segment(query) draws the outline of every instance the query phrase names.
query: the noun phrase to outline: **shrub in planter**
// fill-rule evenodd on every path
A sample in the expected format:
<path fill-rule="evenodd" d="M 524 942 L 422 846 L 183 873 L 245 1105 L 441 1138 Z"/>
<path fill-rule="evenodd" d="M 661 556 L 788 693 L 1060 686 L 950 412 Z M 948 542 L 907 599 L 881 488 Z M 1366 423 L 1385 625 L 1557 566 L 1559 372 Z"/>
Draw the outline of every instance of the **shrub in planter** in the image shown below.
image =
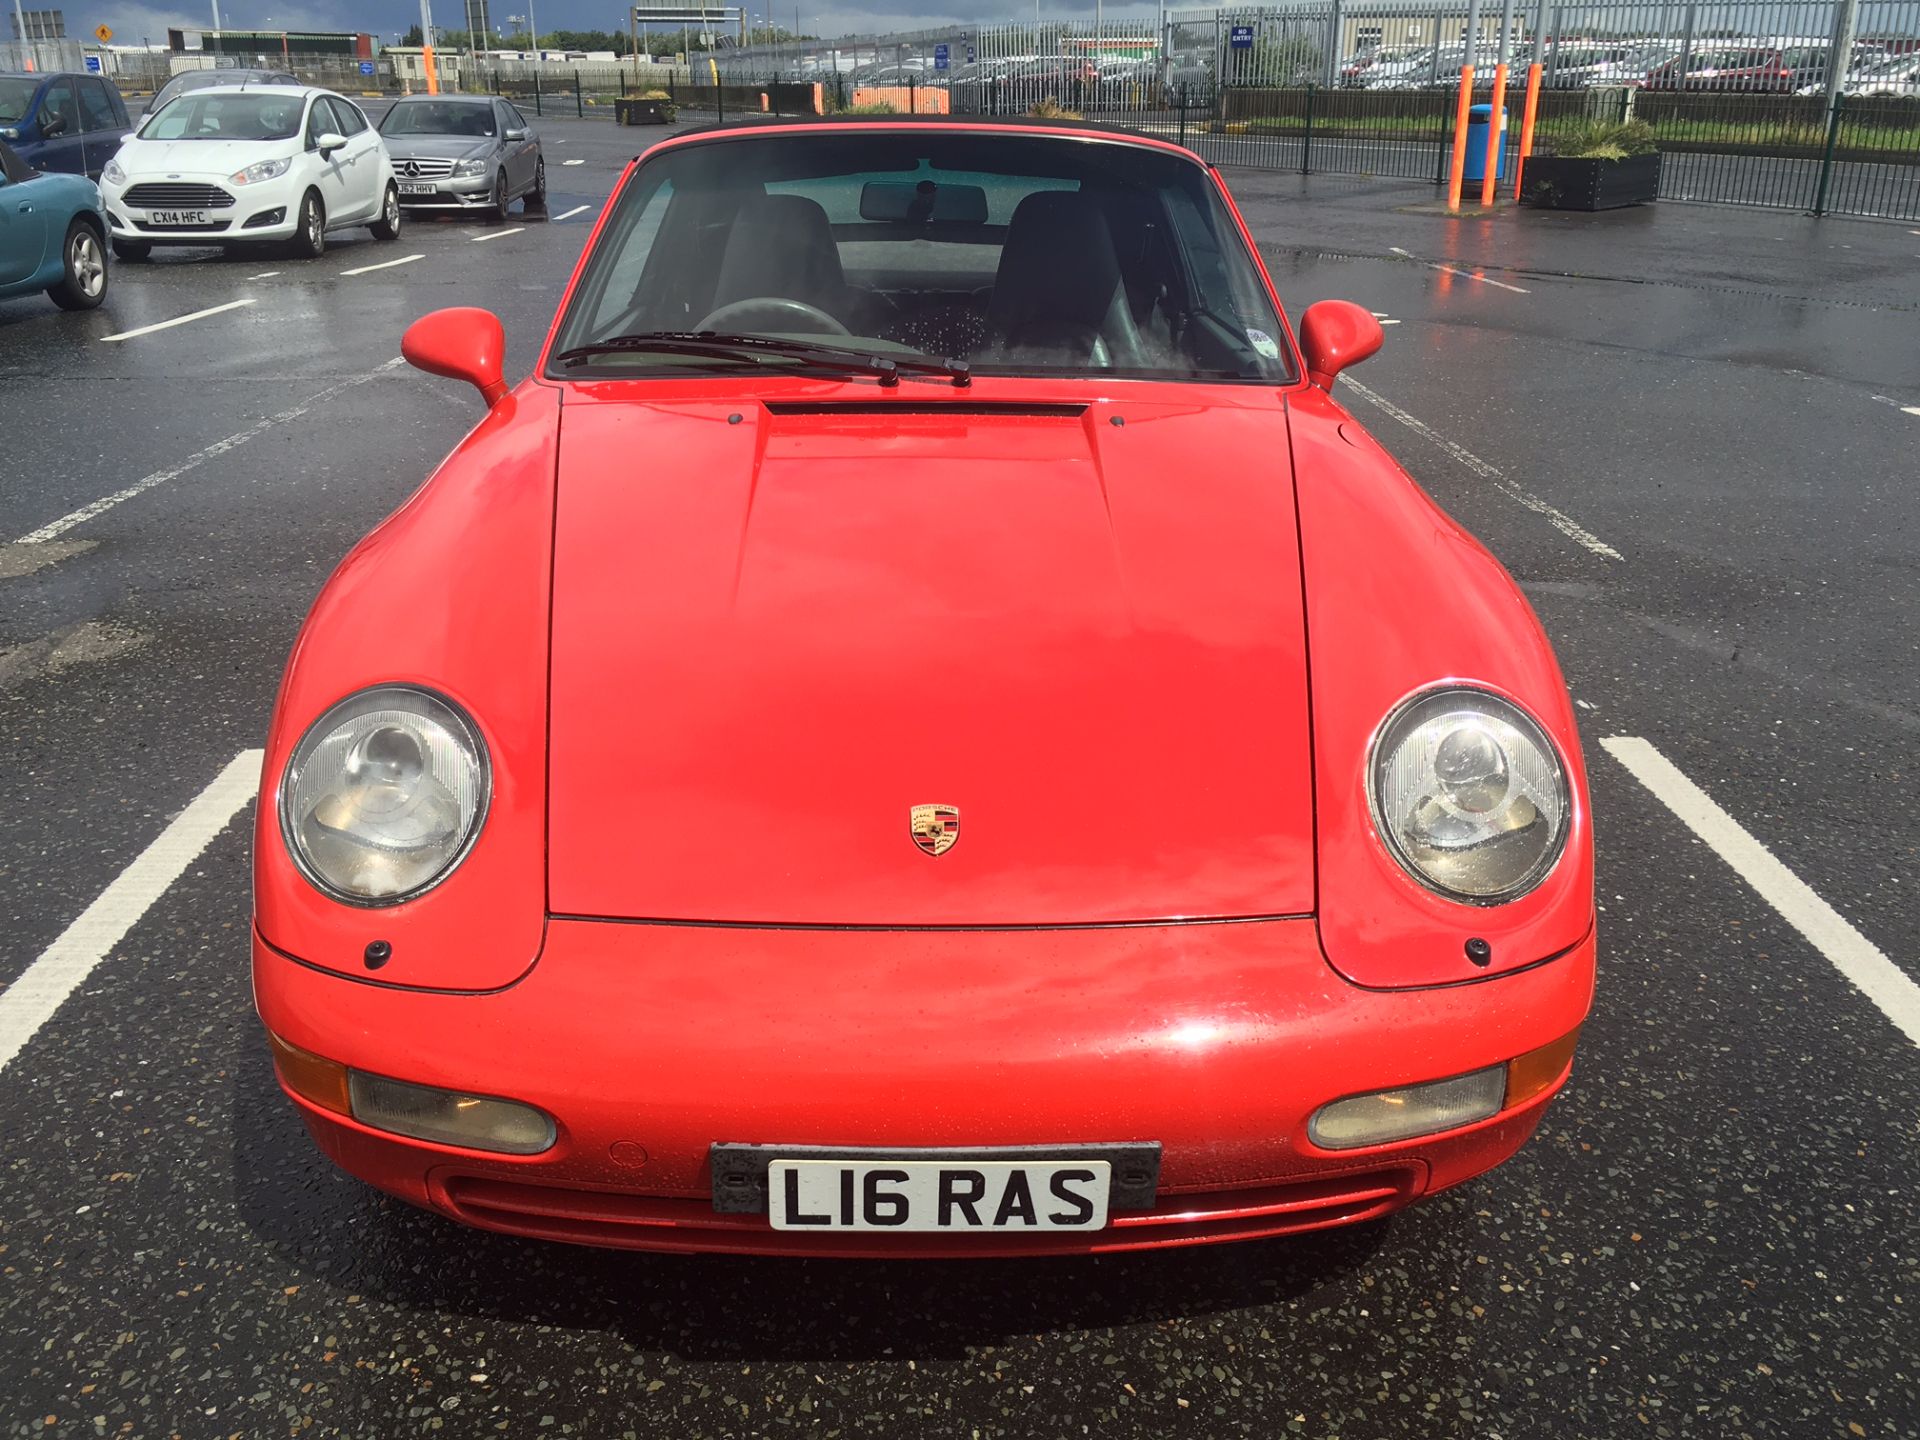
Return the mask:
<path fill-rule="evenodd" d="M 1622 122 L 1586 119 L 1550 138 L 1551 153 L 1536 154 L 1526 161 L 1521 202 L 1538 207 L 1595 211 L 1652 202 L 1657 198 L 1661 159 L 1651 127 L 1639 119 Z"/>
<path fill-rule="evenodd" d="M 624 97 L 616 101 L 616 119 L 619 124 L 627 125 L 672 123 L 677 115 L 677 107 L 669 93 L 655 88 L 635 97 Z"/>

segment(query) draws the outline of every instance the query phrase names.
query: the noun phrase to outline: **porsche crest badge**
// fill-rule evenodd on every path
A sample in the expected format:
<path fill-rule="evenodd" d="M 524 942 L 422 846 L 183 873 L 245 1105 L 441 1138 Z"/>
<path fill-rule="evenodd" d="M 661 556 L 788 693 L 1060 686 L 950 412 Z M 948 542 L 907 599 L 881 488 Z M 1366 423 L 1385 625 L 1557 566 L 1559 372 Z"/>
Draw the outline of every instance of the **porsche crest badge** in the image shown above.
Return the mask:
<path fill-rule="evenodd" d="M 911 807 L 910 815 L 911 834 L 914 844 L 931 856 L 941 856 L 957 842 L 960 818 L 957 806 L 935 804 L 923 804 Z"/>

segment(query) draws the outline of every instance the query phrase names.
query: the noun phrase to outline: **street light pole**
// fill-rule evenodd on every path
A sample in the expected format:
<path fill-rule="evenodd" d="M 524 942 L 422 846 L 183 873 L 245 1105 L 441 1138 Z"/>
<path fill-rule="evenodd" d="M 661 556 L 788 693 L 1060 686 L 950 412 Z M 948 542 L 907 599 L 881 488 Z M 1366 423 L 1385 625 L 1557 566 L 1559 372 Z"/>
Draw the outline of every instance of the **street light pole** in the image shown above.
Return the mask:
<path fill-rule="evenodd" d="M 29 36 L 21 6 L 21 0 L 14 0 L 14 8 L 16 23 L 25 69 L 30 72 L 37 70 L 37 44 L 29 50 Z"/>

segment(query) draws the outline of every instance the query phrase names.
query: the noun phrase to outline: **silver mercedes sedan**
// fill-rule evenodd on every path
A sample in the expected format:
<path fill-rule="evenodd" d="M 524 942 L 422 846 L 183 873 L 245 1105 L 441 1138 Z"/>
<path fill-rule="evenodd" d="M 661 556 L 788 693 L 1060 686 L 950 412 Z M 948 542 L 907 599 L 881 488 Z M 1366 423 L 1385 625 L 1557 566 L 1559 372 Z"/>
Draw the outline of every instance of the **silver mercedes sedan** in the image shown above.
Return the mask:
<path fill-rule="evenodd" d="M 522 198 L 528 213 L 545 211 L 546 176 L 538 133 L 512 103 L 496 96 L 442 95 L 406 97 L 396 102 L 378 127 L 393 161 L 401 205 L 409 208 L 482 211 L 504 220 L 513 201 Z"/>

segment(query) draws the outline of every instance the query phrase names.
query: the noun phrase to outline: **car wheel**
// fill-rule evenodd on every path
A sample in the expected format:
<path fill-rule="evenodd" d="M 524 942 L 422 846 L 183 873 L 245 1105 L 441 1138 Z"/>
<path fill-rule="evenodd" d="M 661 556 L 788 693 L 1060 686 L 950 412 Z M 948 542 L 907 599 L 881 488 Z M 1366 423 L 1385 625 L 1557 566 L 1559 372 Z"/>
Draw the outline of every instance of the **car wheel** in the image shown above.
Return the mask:
<path fill-rule="evenodd" d="M 491 208 L 495 219 L 504 222 L 508 217 L 510 205 L 510 194 L 506 173 L 503 169 L 497 173 Z"/>
<path fill-rule="evenodd" d="M 123 261 L 138 262 L 150 258 L 152 246 L 144 242 L 125 240 L 115 238 L 110 244 L 115 257 Z"/>
<path fill-rule="evenodd" d="M 390 184 L 387 188 L 380 217 L 370 227 L 375 238 L 385 241 L 398 240 L 402 221 L 396 186 Z"/>
<path fill-rule="evenodd" d="M 62 309 L 76 311 L 96 308 L 104 301 L 109 282 L 106 254 L 99 233 L 84 220 L 76 219 L 68 227 L 64 246 L 62 279 L 48 290 L 49 297 Z"/>
<path fill-rule="evenodd" d="M 544 157 L 536 160 L 536 171 L 533 186 L 524 199 L 524 210 L 528 213 L 544 213 L 547 208 L 547 193 Z"/>
<path fill-rule="evenodd" d="M 291 251 L 296 258 L 319 258 L 325 251 L 325 212 L 323 203 L 316 193 L 308 191 L 303 198 L 299 211 L 296 231 L 290 242 Z"/>

